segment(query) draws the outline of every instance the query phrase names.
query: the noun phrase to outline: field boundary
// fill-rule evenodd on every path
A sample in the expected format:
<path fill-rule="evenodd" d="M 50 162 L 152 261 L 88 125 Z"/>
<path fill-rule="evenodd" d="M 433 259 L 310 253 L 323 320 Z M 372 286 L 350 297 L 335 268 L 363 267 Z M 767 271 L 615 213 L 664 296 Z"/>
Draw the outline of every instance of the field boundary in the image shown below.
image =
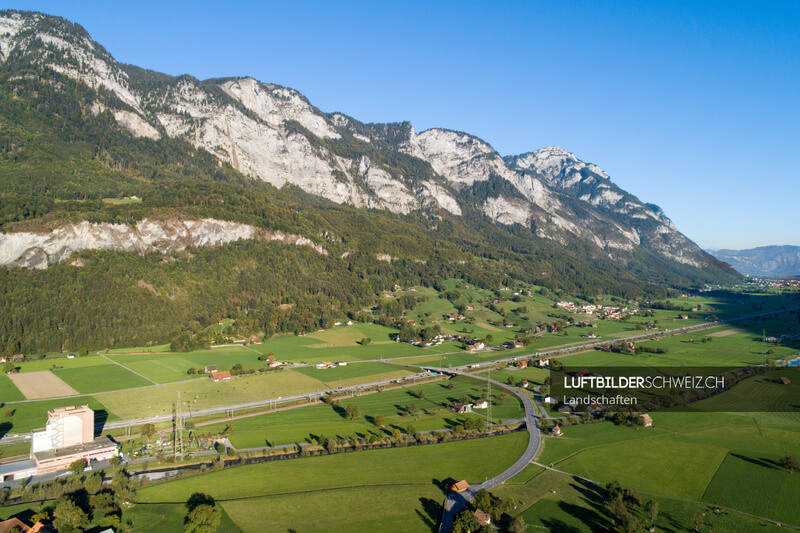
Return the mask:
<path fill-rule="evenodd" d="M 103 354 L 97 354 L 110 362 L 146 380 L 155 385 L 160 385 L 157 382 L 147 377 L 140 373 L 133 370 L 110 358 Z M 113 390 L 109 392 L 114 392 Z"/>

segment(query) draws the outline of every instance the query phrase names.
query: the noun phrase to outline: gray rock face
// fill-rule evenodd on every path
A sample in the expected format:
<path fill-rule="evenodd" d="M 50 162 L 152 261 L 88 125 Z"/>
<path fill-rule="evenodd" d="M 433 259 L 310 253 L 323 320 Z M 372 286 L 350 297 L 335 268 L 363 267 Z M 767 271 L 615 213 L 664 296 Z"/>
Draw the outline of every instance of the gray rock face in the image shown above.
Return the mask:
<path fill-rule="evenodd" d="M 28 232 L 0 233 L 0 266 L 42 269 L 53 263 L 65 260 L 74 252 L 87 249 L 125 251 L 142 253 L 180 251 L 190 246 L 197 247 L 214 246 L 243 239 L 253 239 L 274 240 L 298 246 L 309 246 L 318 253 L 327 255 L 327 250 L 305 237 L 277 232 L 267 232 L 249 225 L 234 222 L 211 219 L 189 220 L 154 220 L 144 219 L 135 225 L 80 222 L 76 224 L 67 224 L 46 232 Z"/>
<path fill-rule="evenodd" d="M 474 207 L 497 224 L 520 224 L 532 228 L 538 236 L 566 243 L 579 238 L 604 250 L 613 258 L 642 246 L 672 260 L 695 266 L 707 265 L 710 258 L 675 227 L 659 208 L 642 202 L 613 184 L 607 174 L 594 164 L 586 163 L 559 147 L 549 147 L 517 156 L 501 157 L 488 143 L 468 134 L 438 128 L 416 134 L 410 124 L 363 124 L 341 113 L 324 114 L 297 91 L 249 78 L 199 81 L 188 76 L 176 78 L 158 74 L 159 84 L 142 84 L 79 27 L 57 18 L 36 13 L 0 12 L 0 63 L 12 56 L 85 83 L 89 87 L 113 92 L 126 109 L 110 109 L 116 121 L 133 135 L 156 140 L 164 136 L 182 138 L 229 164 L 245 175 L 282 187 L 288 183 L 334 202 L 407 214 L 420 209 L 431 216 L 462 216 L 466 207 L 464 193 L 484 186 L 501 184 L 503 191 L 483 194 Z M 356 142 L 385 154 L 394 152 L 412 156 L 433 170 L 431 177 L 405 176 L 365 149 L 359 156 Z M 38 245 L 30 245 L 29 259 L 10 259 L 41 266 L 43 260 Z M 103 112 L 104 106 L 99 101 L 92 104 L 92 112 Z M 82 242 L 81 230 L 73 229 L 75 242 Z M 347 150 L 337 152 L 337 143 L 350 143 Z"/>

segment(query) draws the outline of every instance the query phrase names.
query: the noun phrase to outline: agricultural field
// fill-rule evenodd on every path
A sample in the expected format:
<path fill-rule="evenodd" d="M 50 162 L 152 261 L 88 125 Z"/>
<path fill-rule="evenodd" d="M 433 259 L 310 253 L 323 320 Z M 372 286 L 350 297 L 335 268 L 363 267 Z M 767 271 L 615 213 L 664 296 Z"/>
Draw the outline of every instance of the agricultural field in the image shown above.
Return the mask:
<path fill-rule="evenodd" d="M 576 477 L 546 470 L 536 465 L 530 465 L 522 472 L 503 485 L 494 489 L 492 493 L 501 498 L 513 498 L 518 504 L 518 515 L 522 516 L 528 526 L 528 530 L 568 531 L 572 533 L 592 533 L 596 531 L 613 530 L 612 518 L 604 500 L 604 492 L 600 487 Z M 694 517 L 699 515 L 703 518 L 708 531 L 769 531 L 785 529 L 771 523 L 731 511 L 721 510 L 712 505 L 682 501 L 661 496 L 642 494 L 642 501 L 654 500 L 658 505 L 659 513 L 656 522 L 656 532 L 695 531 Z M 645 512 L 639 511 L 639 518 L 646 521 Z"/>
<path fill-rule="evenodd" d="M 82 394 L 92 393 L 149 386 L 151 382 L 117 365 L 109 363 L 104 365 L 69 368 L 54 371 L 52 373 Z"/>
<path fill-rule="evenodd" d="M 151 387 L 146 389 L 96 394 L 94 397 L 110 411 L 116 413 L 122 420 L 171 413 L 180 391 L 186 411 L 211 407 L 251 402 L 259 400 L 289 396 L 328 389 L 320 381 L 290 370 L 282 370 L 250 375 L 239 376 L 226 382 L 214 382 L 207 377 L 183 382 Z"/>
<path fill-rule="evenodd" d="M 654 421 L 654 428 L 616 426 L 609 422 L 563 427 L 563 438 L 547 438 L 538 460 L 543 464 L 602 483 L 618 480 L 623 486 L 671 498 L 678 498 L 730 507 L 800 526 L 800 511 L 791 495 L 797 493 L 800 480 L 778 465 L 781 457 L 800 455 L 800 422 L 788 412 L 778 425 L 764 426 L 745 414 L 656 412 L 651 414 Z M 763 489 L 755 502 L 751 481 Z"/>
<path fill-rule="evenodd" d="M 364 378 L 369 378 L 369 381 L 378 381 L 397 378 L 411 375 L 415 373 L 398 366 L 383 363 L 363 362 L 323 369 L 318 369 L 312 366 L 293 369 L 297 372 L 320 381 L 328 388 L 336 388 L 359 384 L 364 382 Z"/>
<path fill-rule="evenodd" d="M 193 492 L 202 492 L 213 496 L 241 531 L 258 531 L 267 522 L 276 531 L 296 530 L 301 531 L 430 531 L 438 522 L 444 497 L 450 484 L 460 479 L 479 482 L 504 470 L 521 454 L 527 443 L 527 433 L 514 434 L 443 444 L 361 452 L 242 466 L 143 488 L 137 492 L 137 503 L 123 514 L 123 522 L 132 519 L 135 531 L 172 531 L 181 530 L 186 498 Z M 163 507 L 164 522 L 154 523 L 157 515 L 149 511 L 155 505 L 173 505 L 181 511 L 168 512 Z"/>
<path fill-rule="evenodd" d="M 411 424 L 418 431 L 448 428 L 458 425 L 467 417 L 476 418 L 488 414 L 483 410 L 476 410 L 473 414 L 459 415 L 447 408 L 447 404 L 463 399 L 474 402 L 487 392 L 483 382 L 465 377 L 457 377 L 449 380 L 425 383 L 406 388 L 396 389 L 341 400 L 341 406 L 318 405 L 303 407 L 198 427 L 198 433 L 218 433 L 228 426 L 233 430 L 229 440 L 236 448 L 250 448 L 319 440 L 320 436 L 339 439 L 354 437 L 385 436 L 397 428 L 405 433 Z M 524 412 L 517 398 L 507 393 L 501 401 L 498 395 L 505 391 L 493 390 L 492 415 L 495 420 L 521 418 Z M 360 414 L 354 421 L 345 419 L 344 407 L 351 404 L 358 405 Z M 379 414 L 385 418 L 385 424 L 382 429 L 375 424 L 375 419 Z M 418 408 L 413 413 L 412 404 Z M 419 391 L 423 392 L 423 397 L 419 398 Z"/>

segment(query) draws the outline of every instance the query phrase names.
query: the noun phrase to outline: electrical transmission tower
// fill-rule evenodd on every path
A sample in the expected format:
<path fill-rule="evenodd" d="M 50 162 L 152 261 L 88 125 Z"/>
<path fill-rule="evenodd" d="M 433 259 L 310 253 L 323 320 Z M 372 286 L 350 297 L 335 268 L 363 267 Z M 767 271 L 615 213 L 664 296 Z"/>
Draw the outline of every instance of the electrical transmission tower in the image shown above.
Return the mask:
<path fill-rule="evenodd" d="M 488 372 L 487 388 L 488 387 L 487 391 L 488 399 L 487 397 L 488 407 L 488 424 L 490 428 L 492 424 L 492 406 L 493 400 L 491 392 L 491 368 Z"/>
<path fill-rule="evenodd" d="M 181 396 L 180 391 L 177 394 L 177 400 L 175 410 L 174 433 L 175 431 L 174 440 L 174 454 L 176 459 L 183 457 L 184 454 L 182 434 L 183 435 L 184 422 L 182 413 Z"/>

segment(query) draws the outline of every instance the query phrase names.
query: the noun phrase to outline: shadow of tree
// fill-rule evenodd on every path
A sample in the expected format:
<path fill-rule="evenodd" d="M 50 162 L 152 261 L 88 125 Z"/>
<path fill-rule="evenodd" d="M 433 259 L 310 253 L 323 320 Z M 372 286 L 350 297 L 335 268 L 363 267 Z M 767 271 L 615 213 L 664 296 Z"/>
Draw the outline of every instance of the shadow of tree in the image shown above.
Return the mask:
<path fill-rule="evenodd" d="M 442 510 L 441 503 L 429 498 L 422 497 L 419 500 L 422 505 L 424 513 L 417 510 L 417 513 L 423 521 L 430 529 L 431 531 L 435 531 L 441 516 Z"/>

